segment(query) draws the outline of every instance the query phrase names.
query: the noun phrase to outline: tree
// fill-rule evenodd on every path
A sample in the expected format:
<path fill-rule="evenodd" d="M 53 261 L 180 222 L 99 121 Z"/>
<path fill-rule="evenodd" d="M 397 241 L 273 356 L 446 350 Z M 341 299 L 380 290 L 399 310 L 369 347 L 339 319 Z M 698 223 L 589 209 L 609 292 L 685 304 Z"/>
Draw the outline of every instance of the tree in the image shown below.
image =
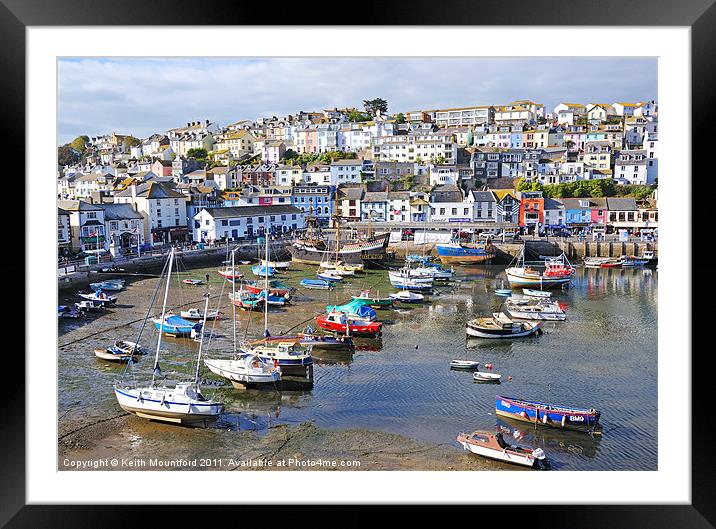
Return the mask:
<path fill-rule="evenodd" d="M 352 111 L 348 113 L 348 120 L 352 122 L 363 122 L 371 120 L 371 115 L 356 110 L 352 110 Z"/>
<path fill-rule="evenodd" d="M 64 145 L 59 147 L 58 148 L 58 159 L 57 164 L 63 166 L 68 165 L 72 165 L 80 161 L 81 156 L 80 153 L 68 145 Z"/>
<path fill-rule="evenodd" d="M 398 124 L 402 124 L 406 122 L 406 119 L 403 113 L 398 113 L 395 118 L 395 122 Z"/>
<path fill-rule="evenodd" d="M 82 135 L 77 137 L 68 144 L 67 145 L 71 148 L 79 153 L 84 153 L 86 149 L 87 144 L 89 141 L 89 136 Z"/>
<path fill-rule="evenodd" d="M 128 148 L 134 147 L 141 144 L 141 141 L 137 138 L 130 135 L 131 136 L 126 136 L 123 141 L 124 145 Z"/>
<path fill-rule="evenodd" d="M 372 116 L 374 116 L 378 110 L 383 114 L 387 113 L 388 107 L 388 102 L 381 98 L 377 98 L 370 100 L 363 100 L 365 111 Z"/>
<path fill-rule="evenodd" d="M 297 152 L 296 152 L 292 149 L 288 149 L 284 152 L 283 159 L 287 161 L 298 157 L 299 156 Z"/>
<path fill-rule="evenodd" d="M 435 164 L 439 164 L 438 165 L 447 163 L 445 158 L 443 155 L 439 155 L 435 160 Z"/>
<path fill-rule="evenodd" d="M 207 158 L 208 154 L 207 150 L 202 148 L 192 148 L 187 151 L 187 157 L 192 158 L 203 161 Z"/>

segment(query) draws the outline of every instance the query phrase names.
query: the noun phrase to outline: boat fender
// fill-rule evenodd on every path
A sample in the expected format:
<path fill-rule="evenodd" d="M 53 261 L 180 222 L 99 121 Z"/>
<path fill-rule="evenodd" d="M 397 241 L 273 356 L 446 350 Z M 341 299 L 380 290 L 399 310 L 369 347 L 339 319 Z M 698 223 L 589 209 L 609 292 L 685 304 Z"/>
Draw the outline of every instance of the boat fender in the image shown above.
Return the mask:
<path fill-rule="evenodd" d="M 566 415 L 563 415 L 562 418 L 561 422 L 561 426 L 564 427 L 566 423 Z"/>
<path fill-rule="evenodd" d="M 507 377 L 508 381 L 512 381 L 512 376 L 510 375 Z"/>
<path fill-rule="evenodd" d="M 542 423 L 545 424 L 549 421 L 547 413 L 544 413 L 542 417 Z"/>
<path fill-rule="evenodd" d="M 526 412 L 525 411 L 521 411 L 523 412 L 520 412 L 520 416 L 526 419 L 528 418 L 528 416 Z"/>

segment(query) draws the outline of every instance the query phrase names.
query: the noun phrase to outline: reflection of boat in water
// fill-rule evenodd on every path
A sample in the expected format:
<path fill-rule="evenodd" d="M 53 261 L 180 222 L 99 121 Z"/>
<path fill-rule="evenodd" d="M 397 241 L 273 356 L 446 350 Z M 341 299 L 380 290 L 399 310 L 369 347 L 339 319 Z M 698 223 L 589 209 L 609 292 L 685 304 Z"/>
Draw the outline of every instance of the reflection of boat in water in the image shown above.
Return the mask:
<path fill-rule="evenodd" d="M 512 437 L 528 443 L 541 446 L 551 454 L 564 453 L 589 458 L 596 458 L 603 435 L 584 435 L 582 431 L 566 430 L 555 430 L 547 428 L 542 428 L 535 430 L 533 426 L 521 421 L 504 416 L 498 416 L 495 421 L 498 428 L 506 432 L 518 433 Z"/>

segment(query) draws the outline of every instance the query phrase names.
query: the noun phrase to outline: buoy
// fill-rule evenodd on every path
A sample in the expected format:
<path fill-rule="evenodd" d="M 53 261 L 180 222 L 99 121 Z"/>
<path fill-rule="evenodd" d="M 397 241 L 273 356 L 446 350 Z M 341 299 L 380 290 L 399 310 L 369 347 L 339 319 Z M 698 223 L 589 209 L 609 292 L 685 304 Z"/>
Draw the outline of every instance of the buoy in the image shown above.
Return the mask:
<path fill-rule="evenodd" d="M 542 419 L 543 424 L 546 424 L 548 420 L 548 415 L 545 413 L 544 412 Z"/>
<path fill-rule="evenodd" d="M 564 427 L 566 422 L 566 415 L 563 415 L 562 418 L 561 422 L 561 426 Z"/>
<path fill-rule="evenodd" d="M 415 347 L 416 351 L 418 348 L 418 344 L 416 344 Z"/>
<path fill-rule="evenodd" d="M 511 375 L 506 378 L 510 381 L 512 380 L 512 376 Z"/>

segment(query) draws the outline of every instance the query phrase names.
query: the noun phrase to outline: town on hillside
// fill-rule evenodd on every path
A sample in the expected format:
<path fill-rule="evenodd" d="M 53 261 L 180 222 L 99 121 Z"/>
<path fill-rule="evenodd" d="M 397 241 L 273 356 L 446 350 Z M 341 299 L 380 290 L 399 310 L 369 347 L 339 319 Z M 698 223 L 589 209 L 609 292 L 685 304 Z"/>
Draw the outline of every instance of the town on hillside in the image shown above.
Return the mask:
<path fill-rule="evenodd" d="M 505 104 L 388 113 L 388 102 L 379 98 L 365 101 L 363 109 L 345 108 L 267 117 L 221 125 L 207 119 L 183 123 L 175 129 L 157 131 L 145 139 L 113 132 L 97 137 L 82 136 L 58 148 L 58 250 L 62 259 L 96 253 L 128 255 L 168 244 L 198 244 L 249 240 L 266 232 L 293 235 L 310 225 L 361 227 L 369 225 L 390 230 L 448 229 L 541 235 L 586 235 L 619 231 L 654 236 L 658 227 L 657 193 L 658 173 L 658 102 L 561 103 L 548 112 L 542 104 L 525 99 Z"/>

